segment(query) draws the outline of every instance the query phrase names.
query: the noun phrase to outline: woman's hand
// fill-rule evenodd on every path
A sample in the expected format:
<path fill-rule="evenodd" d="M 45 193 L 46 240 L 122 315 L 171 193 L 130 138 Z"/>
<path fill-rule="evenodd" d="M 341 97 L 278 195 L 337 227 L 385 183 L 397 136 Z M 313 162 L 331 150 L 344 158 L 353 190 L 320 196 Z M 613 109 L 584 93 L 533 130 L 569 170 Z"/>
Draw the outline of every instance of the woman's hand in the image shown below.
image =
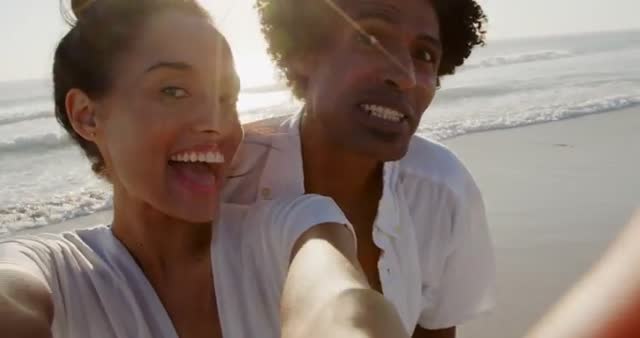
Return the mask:
<path fill-rule="evenodd" d="M 0 265 L 0 331 L 3 337 L 22 338 L 52 338 L 51 327 L 53 316 L 53 302 L 48 288 L 39 280 L 30 274 L 12 266 Z"/>
<path fill-rule="evenodd" d="M 638 317 L 640 313 L 640 213 L 610 249 L 605 257 L 595 268 L 535 329 L 528 337 L 533 338 L 617 338 L 640 337 L 640 321 Z"/>

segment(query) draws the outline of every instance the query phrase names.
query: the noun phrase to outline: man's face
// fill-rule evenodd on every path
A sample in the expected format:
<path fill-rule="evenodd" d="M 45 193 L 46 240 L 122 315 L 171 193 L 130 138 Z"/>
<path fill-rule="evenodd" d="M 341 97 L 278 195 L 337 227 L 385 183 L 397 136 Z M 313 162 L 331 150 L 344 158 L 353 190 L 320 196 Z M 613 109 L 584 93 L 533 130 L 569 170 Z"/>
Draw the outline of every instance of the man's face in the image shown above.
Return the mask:
<path fill-rule="evenodd" d="M 438 17 L 430 1 L 424 0 L 350 0 L 340 2 L 340 7 L 357 25 L 351 23 L 340 15 L 337 10 L 330 10 L 336 17 L 328 43 L 303 60 L 302 73 L 308 79 L 305 95 L 307 111 L 303 128 L 313 130 L 313 136 L 322 135 L 325 139 L 359 154 L 383 161 L 398 160 L 406 154 L 411 137 L 416 131 L 423 113 L 432 101 L 436 88 L 438 70 L 442 53 Z M 330 6 L 323 2 L 320 6 Z"/>

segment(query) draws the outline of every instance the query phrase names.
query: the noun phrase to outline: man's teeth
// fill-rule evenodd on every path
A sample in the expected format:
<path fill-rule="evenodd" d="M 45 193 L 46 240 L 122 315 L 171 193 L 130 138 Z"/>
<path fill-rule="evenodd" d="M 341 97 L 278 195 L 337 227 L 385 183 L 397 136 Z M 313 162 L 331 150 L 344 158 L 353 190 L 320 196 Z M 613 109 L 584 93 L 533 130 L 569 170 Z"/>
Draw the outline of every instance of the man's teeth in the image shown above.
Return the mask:
<path fill-rule="evenodd" d="M 386 120 L 390 121 L 397 122 L 401 121 L 405 116 L 401 113 L 393 109 L 384 106 L 364 104 L 362 107 L 364 110 L 370 113 L 370 115 Z"/>
<path fill-rule="evenodd" d="M 225 161 L 223 154 L 219 152 L 211 152 L 201 153 L 192 152 L 188 153 L 184 153 L 178 154 L 171 156 L 171 161 L 178 162 L 197 162 L 212 163 L 216 164 L 220 163 L 224 163 Z"/>

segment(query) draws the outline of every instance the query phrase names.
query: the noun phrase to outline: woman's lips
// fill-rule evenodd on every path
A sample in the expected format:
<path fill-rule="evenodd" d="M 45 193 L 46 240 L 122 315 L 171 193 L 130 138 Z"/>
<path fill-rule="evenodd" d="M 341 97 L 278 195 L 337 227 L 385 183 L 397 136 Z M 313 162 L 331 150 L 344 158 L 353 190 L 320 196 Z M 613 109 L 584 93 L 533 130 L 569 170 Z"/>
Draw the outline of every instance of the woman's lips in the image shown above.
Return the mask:
<path fill-rule="evenodd" d="M 169 166 L 175 174 L 176 178 L 180 184 L 189 190 L 199 193 L 211 193 L 218 190 L 219 180 L 215 169 L 210 164 L 199 162 L 170 162 Z"/>

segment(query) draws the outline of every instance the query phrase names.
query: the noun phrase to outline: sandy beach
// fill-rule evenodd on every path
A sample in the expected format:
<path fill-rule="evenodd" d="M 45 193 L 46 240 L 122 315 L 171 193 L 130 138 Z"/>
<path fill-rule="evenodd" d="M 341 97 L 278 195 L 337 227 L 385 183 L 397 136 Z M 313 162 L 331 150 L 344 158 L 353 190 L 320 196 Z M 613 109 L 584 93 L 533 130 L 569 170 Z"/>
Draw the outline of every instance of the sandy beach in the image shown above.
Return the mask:
<path fill-rule="evenodd" d="M 520 128 L 472 134 L 449 140 L 445 142 L 462 158 L 476 178 L 484 194 L 497 255 L 499 308 L 492 314 L 463 327 L 460 336 L 464 338 L 507 338 L 520 337 L 597 259 L 640 204 L 640 109 L 630 109 L 615 112 Z M 110 222 L 110 212 L 102 212 L 45 228 L 24 231 L 20 234 L 64 230 Z"/>
<path fill-rule="evenodd" d="M 484 194 L 496 250 L 498 269 L 498 308 L 493 314 L 462 328 L 460 336 L 464 338 L 507 338 L 520 337 L 595 262 L 640 205 L 640 109 L 629 109 L 620 111 L 521 128 L 468 135 L 446 142 L 466 163 L 476 178 Z"/>

